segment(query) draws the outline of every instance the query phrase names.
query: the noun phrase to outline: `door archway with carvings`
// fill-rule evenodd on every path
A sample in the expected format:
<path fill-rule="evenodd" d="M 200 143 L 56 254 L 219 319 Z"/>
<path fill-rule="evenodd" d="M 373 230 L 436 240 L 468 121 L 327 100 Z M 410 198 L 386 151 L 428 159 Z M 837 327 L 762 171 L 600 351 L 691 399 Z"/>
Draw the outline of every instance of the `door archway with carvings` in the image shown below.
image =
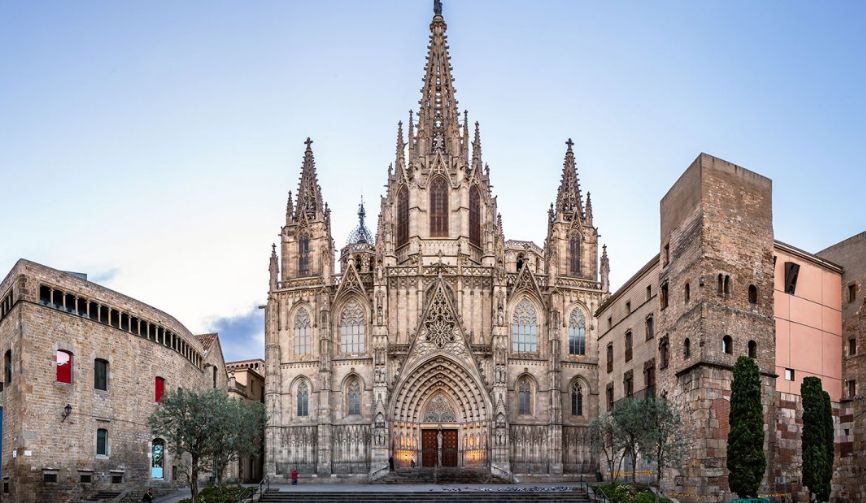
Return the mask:
<path fill-rule="evenodd" d="M 406 378 L 396 387 L 391 405 L 392 435 L 392 453 L 398 466 L 409 466 L 414 458 L 417 465 L 424 467 L 486 467 L 489 459 L 488 451 L 492 410 L 488 395 L 477 378 L 459 363 L 443 354 L 431 358 L 406 374 Z"/>

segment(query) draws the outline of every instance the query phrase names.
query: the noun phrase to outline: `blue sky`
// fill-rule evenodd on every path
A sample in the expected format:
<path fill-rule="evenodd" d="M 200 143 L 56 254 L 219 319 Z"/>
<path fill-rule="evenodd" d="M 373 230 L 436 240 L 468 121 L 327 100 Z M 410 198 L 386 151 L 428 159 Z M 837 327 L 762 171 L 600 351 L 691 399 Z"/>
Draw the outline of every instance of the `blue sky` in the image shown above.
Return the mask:
<path fill-rule="evenodd" d="M 266 298 L 268 256 L 283 219 L 287 191 L 295 190 L 306 136 L 312 136 L 323 193 L 333 212 L 334 239 L 341 247 L 355 222 L 356 205 L 363 193 L 374 224 L 388 163 L 393 160 L 396 125 L 418 101 L 433 1 L 173 2 L 5 2 L 0 5 L 0 211 L 3 217 L 0 269 L 7 270 L 22 256 L 61 269 L 87 272 L 104 284 L 170 312 L 195 332 L 220 329 L 227 359 L 263 355 L 259 306 Z M 489 163 L 507 237 L 543 242 L 547 208 L 556 195 L 566 138 L 573 137 L 583 188 L 592 192 L 596 224 L 610 252 L 613 284 L 617 287 L 658 250 L 658 200 L 701 150 L 773 178 L 775 237 L 813 252 L 866 228 L 862 197 L 866 175 L 866 2 L 591 2 L 444 0 L 459 103 L 481 124 L 485 160 Z"/>

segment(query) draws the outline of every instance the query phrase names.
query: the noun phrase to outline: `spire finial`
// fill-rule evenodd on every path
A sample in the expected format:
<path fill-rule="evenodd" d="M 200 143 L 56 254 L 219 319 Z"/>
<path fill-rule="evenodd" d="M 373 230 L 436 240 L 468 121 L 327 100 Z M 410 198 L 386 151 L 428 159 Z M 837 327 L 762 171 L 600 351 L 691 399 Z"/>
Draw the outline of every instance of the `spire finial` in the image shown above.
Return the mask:
<path fill-rule="evenodd" d="M 439 16 L 443 15 L 442 14 L 442 4 L 441 0 L 434 0 L 434 15 Z"/>
<path fill-rule="evenodd" d="M 572 146 L 573 148 L 574 143 L 571 138 L 568 138 L 566 142 L 565 142 L 568 148 L 568 151 L 572 151 Z"/>
<path fill-rule="evenodd" d="M 313 142 L 310 137 L 307 137 L 304 143 L 305 143 L 307 149 L 311 149 L 311 145 Z"/>

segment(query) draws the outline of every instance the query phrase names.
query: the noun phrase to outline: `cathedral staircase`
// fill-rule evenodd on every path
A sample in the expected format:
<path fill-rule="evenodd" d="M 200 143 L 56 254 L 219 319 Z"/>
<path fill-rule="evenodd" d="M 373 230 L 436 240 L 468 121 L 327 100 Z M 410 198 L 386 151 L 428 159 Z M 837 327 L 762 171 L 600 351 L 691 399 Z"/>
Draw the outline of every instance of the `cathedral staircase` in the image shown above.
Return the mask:
<path fill-rule="evenodd" d="M 463 502 L 468 503 L 521 503 L 544 502 L 588 503 L 591 501 L 584 489 L 568 489 L 560 488 L 548 489 L 516 486 L 476 487 L 471 488 L 463 487 L 444 488 L 443 490 L 420 489 L 416 491 L 398 490 L 340 492 L 334 491 L 302 491 L 292 492 L 292 488 L 287 488 L 283 491 L 267 491 L 260 498 L 259 503 L 285 503 L 306 502 L 327 503 L 365 503 L 369 502 L 396 503 L 416 502 L 429 503 Z"/>
<path fill-rule="evenodd" d="M 375 484 L 506 484 L 511 482 L 488 472 L 490 471 L 462 468 L 421 468 L 413 470 L 400 470 L 389 473 L 385 476 L 373 482 Z"/>

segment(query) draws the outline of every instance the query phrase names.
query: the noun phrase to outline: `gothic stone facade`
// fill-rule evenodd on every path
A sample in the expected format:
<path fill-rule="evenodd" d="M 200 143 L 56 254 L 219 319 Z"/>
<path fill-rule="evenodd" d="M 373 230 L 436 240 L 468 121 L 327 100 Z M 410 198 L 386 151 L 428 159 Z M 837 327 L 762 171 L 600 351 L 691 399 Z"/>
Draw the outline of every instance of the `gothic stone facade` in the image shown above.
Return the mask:
<path fill-rule="evenodd" d="M 64 272 L 21 259 L 0 284 L 0 351 L 4 356 L 4 376 L 0 404 L 2 408 L 2 455 L 3 501 L 23 503 L 82 500 L 98 491 L 129 492 L 128 497 L 140 501 L 144 485 L 162 489 L 185 483 L 173 466 L 183 464 L 165 449 L 165 443 L 152 435 L 146 419 L 157 409 L 157 390 L 225 388 L 227 380 L 219 340 L 215 334 L 195 336 L 172 316 L 143 303 L 86 280 L 82 276 Z"/>
<path fill-rule="evenodd" d="M 375 238 L 365 227 L 362 207 L 359 226 L 339 254 L 340 274 L 335 271 L 336 251 L 331 232 L 330 213 L 318 185 L 311 143 L 308 139 L 296 199 L 290 193 L 279 249 L 272 251 L 266 321 L 266 405 L 270 418 L 266 433 L 266 474 L 283 478 L 294 468 L 313 475 L 354 474 L 377 477 L 387 472 L 390 456 L 399 465 L 475 467 L 508 476 L 513 473 L 554 474 L 595 471 L 586 429 L 597 410 L 595 324 L 593 314 L 607 293 L 606 257 L 598 269 L 598 230 L 593 226 L 591 200 L 581 194 L 571 145 L 568 141 L 559 190 L 549 212 L 547 238 L 543 247 L 524 241 L 505 241 L 488 168 L 483 162 L 478 122 L 471 135 L 468 117 L 458 112 L 442 15 L 434 15 L 418 116 L 410 113 L 407 136 L 399 125 L 395 161 L 388 171 L 386 193 L 381 201 Z"/>

